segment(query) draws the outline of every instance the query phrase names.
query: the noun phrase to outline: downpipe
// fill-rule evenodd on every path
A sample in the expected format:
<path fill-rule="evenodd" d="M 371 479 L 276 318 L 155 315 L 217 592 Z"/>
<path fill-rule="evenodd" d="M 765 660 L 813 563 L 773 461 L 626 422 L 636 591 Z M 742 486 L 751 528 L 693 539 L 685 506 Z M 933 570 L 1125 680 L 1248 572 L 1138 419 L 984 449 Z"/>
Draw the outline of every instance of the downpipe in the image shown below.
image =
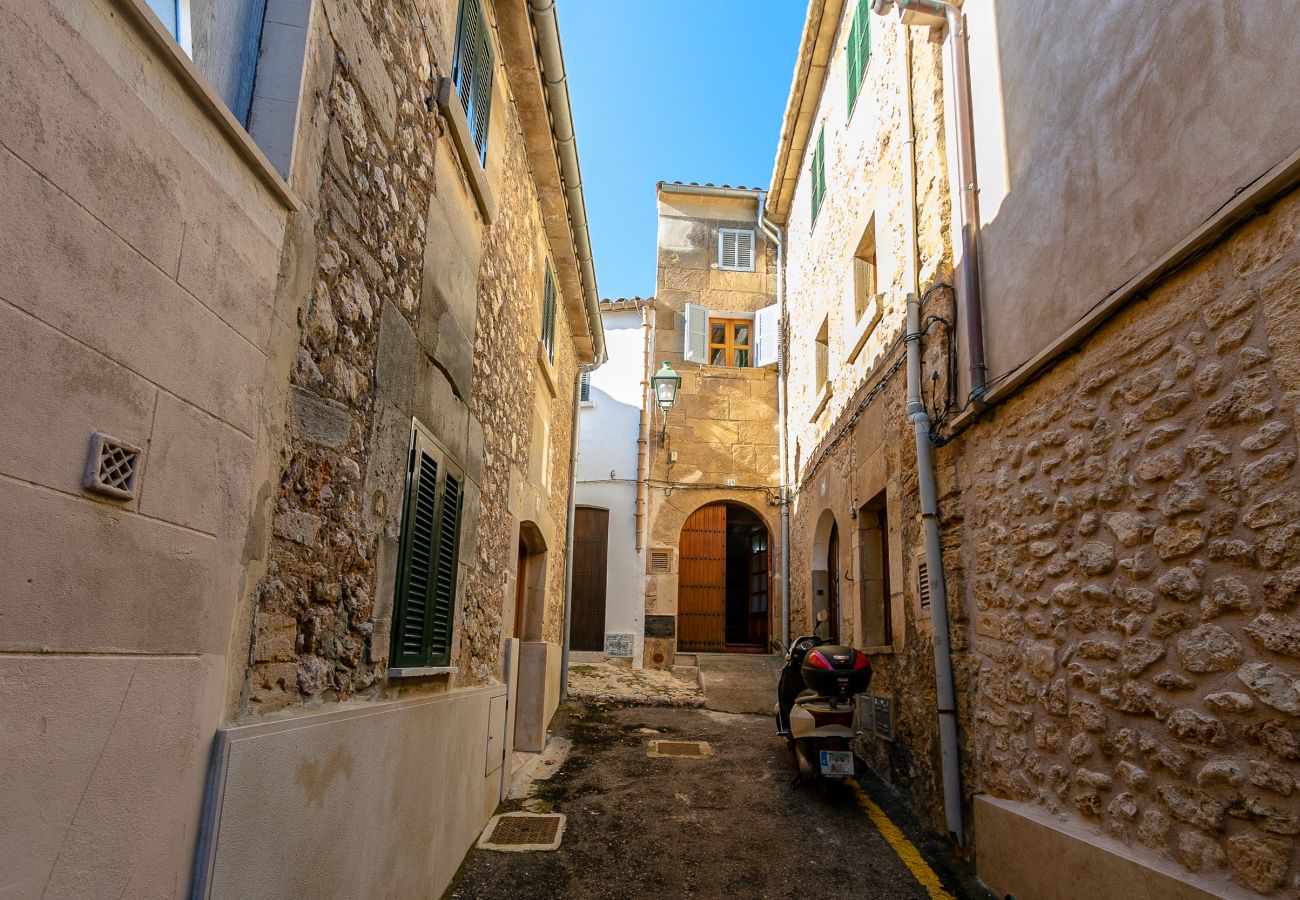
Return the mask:
<path fill-rule="evenodd" d="M 927 571 L 930 583 L 938 717 L 945 818 L 948 830 L 960 847 L 965 845 L 963 825 L 954 683 L 952 670 L 948 606 L 938 519 L 937 497 L 930 437 L 931 423 L 921 398 L 920 303 L 914 292 L 907 295 L 907 408 L 915 433 L 919 491 Z"/>
<path fill-rule="evenodd" d="M 782 644 L 789 647 L 791 639 L 790 616 L 790 503 L 787 473 L 786 422 L 786 406 L 785 311 L 785 267 L 783 234 L 765 217 L 764 210 L 766 195 L 760 191 L 757 200 L 757 222 L 764 233 L 776 245 L 776 297 L 778 305 L 778 352 L 777 415 L 780 480 L 779 491 L 781 539 L 781 565 L 780 588 Z"/>

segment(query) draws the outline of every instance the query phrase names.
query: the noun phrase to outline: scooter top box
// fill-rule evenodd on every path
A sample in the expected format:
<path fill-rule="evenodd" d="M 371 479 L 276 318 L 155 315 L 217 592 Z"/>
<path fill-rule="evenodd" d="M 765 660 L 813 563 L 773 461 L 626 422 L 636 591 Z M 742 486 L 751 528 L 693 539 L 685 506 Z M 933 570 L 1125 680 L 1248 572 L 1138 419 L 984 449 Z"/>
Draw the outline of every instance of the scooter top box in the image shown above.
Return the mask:
<path fill-rule="evenodd" d="M 823 645 L 811 649 L 804 658 L 801 671 L 805 684 L 820 695 L 844 699 L 866 691 L 871 680 L 872 670 L 868 658 L 860 651 L 852 647 L 840 645 Z"/>

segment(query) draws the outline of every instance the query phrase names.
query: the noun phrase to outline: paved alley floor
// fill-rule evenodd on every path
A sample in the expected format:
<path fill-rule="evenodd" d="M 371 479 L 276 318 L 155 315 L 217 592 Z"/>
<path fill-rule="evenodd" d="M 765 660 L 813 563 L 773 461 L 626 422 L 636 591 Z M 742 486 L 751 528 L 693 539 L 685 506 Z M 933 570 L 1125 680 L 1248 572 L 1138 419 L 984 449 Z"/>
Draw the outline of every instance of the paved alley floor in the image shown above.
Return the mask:
<path fill-rule="evenodd" d="M 700 678 L 705 696 L 705 708 L 726 712 L 768 715 L 772 713 L 783 657 L 772 654 L 701 654 L 696 656 Z"/>
<path fill-rule="evenodd" d="M 551 729 L 573 741 L 572 754 L 552 779 L 537 783 L 531 799 L 507 802 L 502 808 L 565 813 L 567 820 L 560 847 L 555 851 L 516 853 L 474 849 L 447 894 L 450 898 L 788 898 L 812 896 L 851 896 L 857 898 L 906 898 L 930 896 L 863 811 L 848 786 L 837 785 L 827 792 L 815 785 L 791 786 L 792 763 L 769 718 L 696 709 L 618 705 L 573 700 L 558 711 Z M 713 755 L 702 759 L 648 757 L 649 742 L 658 739 L 708 741 Z M 970 896 L 944 866 L 930 861 L 953 897 Z M 906 833 L 909 829 L 890 808 L 890 816 Z"/>

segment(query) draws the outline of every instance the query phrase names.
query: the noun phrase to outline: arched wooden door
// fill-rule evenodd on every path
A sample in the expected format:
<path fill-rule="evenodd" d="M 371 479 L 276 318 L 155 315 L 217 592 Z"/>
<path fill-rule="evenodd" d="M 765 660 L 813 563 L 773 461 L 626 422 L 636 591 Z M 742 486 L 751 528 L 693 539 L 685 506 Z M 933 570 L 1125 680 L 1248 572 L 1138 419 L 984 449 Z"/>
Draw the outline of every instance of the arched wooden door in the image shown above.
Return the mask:
<path fill-rule="evenodd" d="M 725 619 L 727 511 L 725 505 L 719 503 L 702 507 L 691 514 L 682 528 L 679 553 L 678 630 L 678 650 L 690 652 L 721 652 L 725 646 Z"/>
<path fill-rule="evenodd" d="M 828 610 L 827 633 L 831 641 L 838 642 L 840 630 L 840 552 L 837 524 L 833 523 L 831 529 L 828 541 L 827 565 L 828 577 Z"/>

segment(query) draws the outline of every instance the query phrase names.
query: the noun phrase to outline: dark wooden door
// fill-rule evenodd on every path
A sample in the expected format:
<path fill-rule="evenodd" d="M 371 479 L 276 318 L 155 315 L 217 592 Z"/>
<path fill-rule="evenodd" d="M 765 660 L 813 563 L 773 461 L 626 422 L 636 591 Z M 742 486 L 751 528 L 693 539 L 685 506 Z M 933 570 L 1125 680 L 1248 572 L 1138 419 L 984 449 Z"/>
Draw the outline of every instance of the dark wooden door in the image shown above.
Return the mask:
<path fill-rule="evenodd" d="M 750 598 L 748 625 L 748 638 L 750 643 L 766 647 L 768 640 L 769 606 L 768 539 L 766 528 L 758 527 L 752 531 L 750 542 L 749 578 Z"/>
<path fill-rule="evenodd" d="M 572 649 L 582 651 L 604 651 L 608 546 L 608 510 L 580 507 L 575 510 L 573 601 L 570 641 Z"/>
<path fill-rule="evenodd" d="M 678 604 L 678 649 L 690 652 L 721 652 L 725 643 L 726 568 L 726 506 L 715 503 L 695 511 L 684 524 L 681 535 Z"/>
<path fill-rule="evenodd" d="M 840 628 L 839 624 L 840 598 L 840 551 L 837 525 L 833 523 L 828 542 L 828 612 L 827 633 L 831 641 L 838 642 Z"/>

